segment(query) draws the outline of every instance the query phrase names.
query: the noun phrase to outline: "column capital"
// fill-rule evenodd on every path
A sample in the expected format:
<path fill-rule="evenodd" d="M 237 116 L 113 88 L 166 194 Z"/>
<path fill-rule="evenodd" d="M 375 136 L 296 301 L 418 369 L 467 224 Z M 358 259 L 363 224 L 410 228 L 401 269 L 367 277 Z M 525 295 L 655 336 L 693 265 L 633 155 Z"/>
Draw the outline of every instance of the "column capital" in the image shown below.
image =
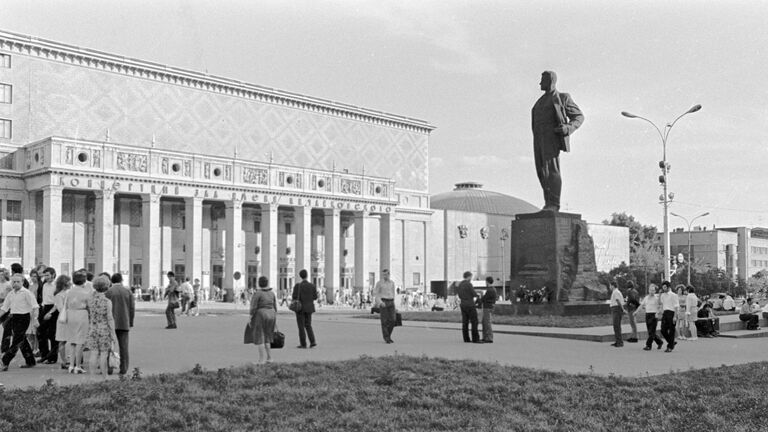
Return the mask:
<path fill-rule="evenodd" d="M 112 189 L 103 189 L 101 190 L 96 190 L 95 189 L 94 194 L 97 199 L 113 199 L 116 192 Z"/>
<path fill-rule="evenodd" d="M 323 209 L 324 215 L 329 216 L 335 216 L 333 217 L 339 216 L 341 212 L 339 209 L 334 208 L 332 209 Z"/>
<path fill-rule="evenodd" d="M 140 194 L 143 203 L 158 203 L 162 195 L 157 193 L 147 193 L 143 194 Z"/>
<path fill-rule="evenodd" d="M 195 196 L 193 197 L 184 197 L 184 200 L 185 204 L 191 204 L 196 205 L 200 204 L 201 206 L 203 199 L 203 197 Z"/>
<path fill-rule="evenodd" d="M 355 219 L 361 218 L 365 218 L 370 217 L 371 213 L 368 211 L 362 210 L 364 211 L 355 211 L 353 214 L 353 215 Z"/>
<path fill-rule="evenodd" d="M 60 185 L 46 185 L 48 186 L 44 186 L 41 190 L 43 191 L 44 195 L 62 195 L 63 193 L 64 187 Z"/>
<path fill-rule="evenodd" d="M 243 205 L 243 201 L 238 199 L 233 199 L 235 200 L 231 200 L 225 201 L 225 208 L 230 209 L 241 210 Z"/>

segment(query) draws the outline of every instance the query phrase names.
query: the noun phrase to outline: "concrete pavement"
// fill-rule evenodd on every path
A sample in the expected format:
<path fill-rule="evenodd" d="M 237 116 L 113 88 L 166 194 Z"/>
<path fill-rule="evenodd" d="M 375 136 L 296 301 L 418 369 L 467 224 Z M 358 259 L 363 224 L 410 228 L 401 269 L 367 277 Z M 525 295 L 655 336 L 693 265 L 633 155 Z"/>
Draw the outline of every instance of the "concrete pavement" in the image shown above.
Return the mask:
<path fill-rule="evenodd" d="M 286 334 L 286 348 L 272 351 L 274 362 L 331 361 L 354 359 L 364 356 L 410 355 L 493 362 L 505 365 L 579 374 L 586 373 L 635 377 L 695 369 L 768 360 L 767 340 L 763 338 L 729 339 L 724 338 L 700 339 L 695 342 L 681 341 L 673 353 L 665 353 L 661 350 L 642 351 L 643 343 L 626 343 L 623 348 L 613 348 L 609 344 L 580 340 L 510 334 L 508 326 L 496 326 L 495 344 L 464 344 L 462 340 L 458 323 L 406 322 L 393 333 L 394 344 L 383 343 L 378 320 L 353 318 L 358 311 L 324 308 L 312 317 L 319 347 L 311 349 L 297 349 L 298 339 L 294 314 L 282 308 L 278 313 L 278 328 Z M 208 370 L 247 364 L 258 359 L 255 346 L 242 344 L 243 331 L 248 318 L 246 308 L 220 304 L 203 305 L 203 314 L 197 317 L 177 317 L 178 329 L 166 331 L 162 304 L 139 303 L 135 327 L 130 333 L 131 371 L 137 367 L 143 375 L 189 371 L 197 364 Z M 0 382 L 8 388 L 43 386 L 48 378 L 61 385 L 85 382 L 90 379 L 88 375 L 70 375 L 55 365 L 39 365 L 31 369 L 19 369 L 22 360 L 19 353 L 7 372 L 0 373 Z M 594 328 L 580 331 L 603 332 Z"/>

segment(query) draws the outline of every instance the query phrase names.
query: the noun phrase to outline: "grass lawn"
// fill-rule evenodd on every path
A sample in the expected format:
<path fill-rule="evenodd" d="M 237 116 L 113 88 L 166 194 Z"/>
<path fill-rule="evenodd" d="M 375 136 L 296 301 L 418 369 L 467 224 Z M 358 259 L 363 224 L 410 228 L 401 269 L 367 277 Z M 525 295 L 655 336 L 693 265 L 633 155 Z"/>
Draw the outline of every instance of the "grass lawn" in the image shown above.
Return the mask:
<path fill-rule="evenodd" d="M 47 385 L 39 389 L 4 391 L 0 398 L 0 431 L 12 431 L 449 431 L 583 431 L 683 431 L 764 431 L 768 403 L 764 396 L 768 381 L 768 362 L 673 373 L 663 376 L 639 378 L 603 377 L 589 374 L 571 375 L 469 361 L 455 361 L 418 357 L 395 356 L 335 362 L 288 363 L 206 371 L 199 368 L 184 374 L 166 374 L 144 378 L 62 387 Z"/>
<path fill-rule="evenodd" d="M 494 314 L 492 321 L 495 324 L 499 324 L 528 326 L 579 328 L 611 325 L 611 318 L 610 314 L 598 315 L 566 316 L 543 315 L 545 316 L 529 315 L 502 315 Z M 452 311 L 443 311 L 439 312 L 435 311 L 401 311 L 402 316 L 404 321 L 417 321 L 450 322 L 461 323 L 461 314 L 459 310 Z M 354 316 L 358 318 L 368 318 L 379 319 L 379 314 L 363 314 Z M 628 323 L 628 319 L 625 314 L 623 321 Z"/>

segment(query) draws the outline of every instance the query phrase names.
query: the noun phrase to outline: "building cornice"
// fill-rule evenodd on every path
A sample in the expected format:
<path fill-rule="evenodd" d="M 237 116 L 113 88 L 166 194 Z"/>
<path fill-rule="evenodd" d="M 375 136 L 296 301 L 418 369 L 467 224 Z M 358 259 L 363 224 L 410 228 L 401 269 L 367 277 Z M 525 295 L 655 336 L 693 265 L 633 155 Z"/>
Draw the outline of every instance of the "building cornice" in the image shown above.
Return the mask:
<path fill-rule="evenodd" d="M 11 52 L 113 73 L 161 82 L 246 99 L 332 116 L 422 133 L 430 133 L 435 127 L 426 121 L 368 109 L 333 101 L 298 94 L 189 70 L 79 47 L 26 35 L 0 30 L 0 49 Z"/>

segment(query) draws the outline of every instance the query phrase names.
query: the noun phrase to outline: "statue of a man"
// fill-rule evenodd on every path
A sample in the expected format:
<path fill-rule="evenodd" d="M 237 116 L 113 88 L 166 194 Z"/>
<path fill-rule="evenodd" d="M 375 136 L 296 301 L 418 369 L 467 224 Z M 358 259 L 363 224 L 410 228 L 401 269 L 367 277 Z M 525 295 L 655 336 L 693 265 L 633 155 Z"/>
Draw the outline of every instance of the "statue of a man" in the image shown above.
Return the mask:
<path fill-rule="evenodd" d="M 532 125 L 534 141 L 534 154 L 537 174 L 544 193 L 545 205 L 543 211 L 559 211 L 562 183 L 559 164 L 559 155 L 561 150 L 566 152 L 570 151 L 569 142 L 569 136 L 584 122 L 584 117 L 581 111 L 569 94 L 557 92 L 555 85 L 557 78 L 554 71 L 544 71 L 541 78 L 540 87 L 544 93 L 537 101 L 532 110 Z"/>

